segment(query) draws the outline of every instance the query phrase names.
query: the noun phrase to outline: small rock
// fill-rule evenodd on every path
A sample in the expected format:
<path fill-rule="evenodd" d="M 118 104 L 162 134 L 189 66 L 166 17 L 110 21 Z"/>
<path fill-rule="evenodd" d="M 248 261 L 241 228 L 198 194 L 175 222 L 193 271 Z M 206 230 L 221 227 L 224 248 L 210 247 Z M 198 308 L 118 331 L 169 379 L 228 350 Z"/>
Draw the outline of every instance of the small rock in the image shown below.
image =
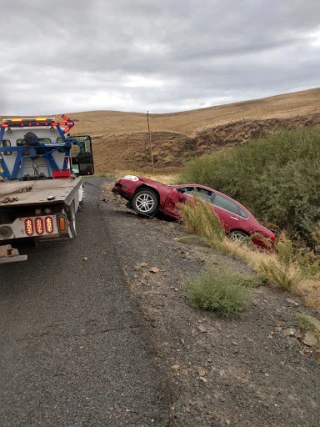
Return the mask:
<path fill-rule="evenodd" d="M 171 366 L 171 371 L 174 373 L 178 373 L 180 370 L 180 366 L 178 365 L 175 365 Z"/>
<path fill-rule="evenodd" d="M 200 323 L 197 327 L 198 330 L 202 333 L 206 333 L 207 331 L 207 329 L 201 324 Z"/>
<path fill-rule="evenodd" d="M 301 332 L 297 331 L 295 331 L 295 337 L 299 340 L 301 341 L 303 337 L 303 334 Z"/>
<path fill-rule="evenodd" d="M 319 333 L 320 331 L 320 320 L 319 320 L 312 316 L 304 315 L 304 318 L 314 326 L 318 331 Z"/>
<path fill-rule="evenodd" d="M 289 342 L 289 345 L 293 347 L 294 346 L 300 346 L 300 343 L 295 337 L 289 336 L 286 337 L 288 344 Z"/>
<path fill-rule="evenodd" d="M 295 329 L 291 328 L 287 328 L 289 329 L 285 329 L 283 332 L 285 336 L 294 336 L 295 334 Z"/>
<path fill-rule="evenodd" d="M 318 350 L 315 350 L 314 355 L 314 359 L 319 360 L 320 360 L 320 349 L 316 349 Z"/>
<path fill-rule="evenodd" d="M 205 377 L 206 375 L 206 371 L 203 369 L 199 369 L 198 373 L 200 377 Z"/>
<path fill-rule="evenodd" d="M 275 321 L 274 324 L 275 327 L 281 327 L 285 326 L 285 322 L 283 321 Z"/>
<path fill-rule="evenodd" d="M 85 257 L 84 256 L 83 261 L 88 261 L 88 257 Z"/>
<path fill-rule="evenodd" d="M 202 381 L 202 382 L 207 383 L 207 379 L 203 377 L 198 378 Z"/>
<path fill-rule="evenodd" d="M 151 267 L 149 270 L 149 272 L 153 273 L 157 273 L 161 271 L 160 270 L 158 267 Z"/>
<path fill-rule="evenodd" d="M 304 344 L 310 347 L 313 347 L 317 345 L 318 341 L 316 336 L 312 331 L 308 331 L 305 335 L 303 341 Z"/>
<path fill-rule="evenodd" d="M 238 346 L 238 343 L 236 341 L 232 341 L 232 343 L 234 346 Z"/>
<path fill-rule="evenodd" d="M 299 304 L 294 300 L 289 298 L 285 300 L 291 305 L 295 306 L 299 306 Z"/>

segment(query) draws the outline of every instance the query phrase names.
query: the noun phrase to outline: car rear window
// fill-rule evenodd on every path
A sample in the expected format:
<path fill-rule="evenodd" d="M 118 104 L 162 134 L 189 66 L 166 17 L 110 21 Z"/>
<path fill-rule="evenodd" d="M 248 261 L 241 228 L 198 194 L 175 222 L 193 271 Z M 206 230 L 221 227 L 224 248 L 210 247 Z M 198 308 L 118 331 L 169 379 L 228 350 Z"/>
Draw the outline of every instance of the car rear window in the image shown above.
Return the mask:
<path fill-rule="evenodd" d="M 249 217 L 247 213 L 245 212 L 240 208 L 239 207 L 240 216 L 246 219 L 250 218 Z"/>

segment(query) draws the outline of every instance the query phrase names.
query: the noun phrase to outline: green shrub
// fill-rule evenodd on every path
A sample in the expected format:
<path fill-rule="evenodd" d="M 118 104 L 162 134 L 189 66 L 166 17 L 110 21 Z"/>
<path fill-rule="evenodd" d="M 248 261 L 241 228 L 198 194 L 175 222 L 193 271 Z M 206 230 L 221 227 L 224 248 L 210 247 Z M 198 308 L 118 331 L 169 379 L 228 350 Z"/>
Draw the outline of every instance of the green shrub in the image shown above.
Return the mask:
<path fill-rule="evenodd" d="M 245 206 L 261 221 L 266 221 L 277 224 L 280 228 L 288 230 L 292 236 L 296 233 L 310 244 L 314 244 L 312 233 L 320 218 L 320 133 L 318 128 L 305 128 L 299 130 L 279 132 L 237 147 L 227 153 L 217 152 L 194 159 L 187 163 L 180 176 L 180 182 L 196 182 L 216 189 L 225 193 L 239 201 Z"/>
<path fill-rule="evenodd" d="M 225 271 L 223 272 L 218 272 L 210 270 L 206 270 L 194 279 L 190 279 L 188 283 L 188 290 L 186 296 L 193 305 L 200 308 L 211 311 L 220 316 L 229 317 L 237 317 L 247 309 L 248 309 L 251 303 L 251 297 L 252 293 L 251 289 L 243 285 L 244 278 L 240 276 Z M 251 283 L 252 279 L 250 278 L 249 282 Z"/>

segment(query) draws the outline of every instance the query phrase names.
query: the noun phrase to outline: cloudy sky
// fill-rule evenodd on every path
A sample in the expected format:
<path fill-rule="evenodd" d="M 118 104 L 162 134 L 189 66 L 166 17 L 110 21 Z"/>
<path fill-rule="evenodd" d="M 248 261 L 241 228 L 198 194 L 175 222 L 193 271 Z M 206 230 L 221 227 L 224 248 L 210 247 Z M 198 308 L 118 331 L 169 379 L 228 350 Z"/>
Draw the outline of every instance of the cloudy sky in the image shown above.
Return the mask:
<path fill-rule="evenodd" d="M 95 110 L 99 109 L 158 113 L 180 111 L 257 98 L 320 86 L 320 0 L 62 0 L 2 0 L 0 35 L 0 115 L 26 115 Z"/>

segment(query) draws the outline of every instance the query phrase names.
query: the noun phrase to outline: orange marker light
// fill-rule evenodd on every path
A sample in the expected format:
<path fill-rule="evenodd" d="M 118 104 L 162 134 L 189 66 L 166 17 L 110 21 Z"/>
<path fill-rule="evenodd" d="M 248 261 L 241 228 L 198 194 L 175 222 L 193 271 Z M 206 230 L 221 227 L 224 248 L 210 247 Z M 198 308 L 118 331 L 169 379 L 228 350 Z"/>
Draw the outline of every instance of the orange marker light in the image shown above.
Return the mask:
<path fill-rule="evenodd" d="M 59 216 L 59 225 L 60 231 L 65 232 L 67 228 L 66 226 L 66 222 L 65 217 L 61 216 L 60 218 Z"/>

